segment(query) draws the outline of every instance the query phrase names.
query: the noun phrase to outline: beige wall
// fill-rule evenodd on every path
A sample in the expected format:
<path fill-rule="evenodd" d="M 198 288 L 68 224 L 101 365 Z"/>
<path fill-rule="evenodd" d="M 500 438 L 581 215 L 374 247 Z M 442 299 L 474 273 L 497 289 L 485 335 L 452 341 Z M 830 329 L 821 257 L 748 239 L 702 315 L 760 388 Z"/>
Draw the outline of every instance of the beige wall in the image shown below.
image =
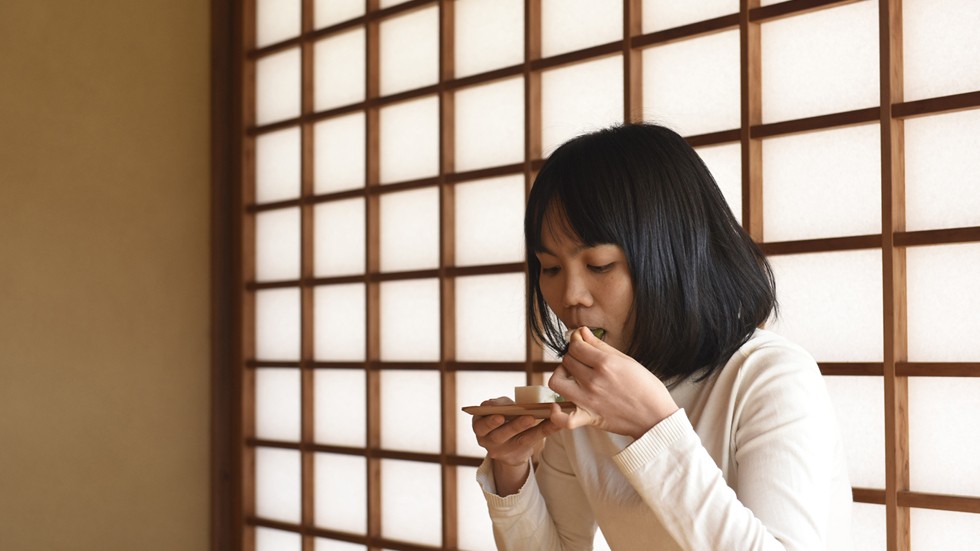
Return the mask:
<path fill-rule="evenodd" d="M 0 550 L 204 550 L 208 546 L 209 454 L 209 226 L 209 2 L 198 0 L 104 0 L 85 2 L 42 0 L 1 0 L 0 5 Z"/>

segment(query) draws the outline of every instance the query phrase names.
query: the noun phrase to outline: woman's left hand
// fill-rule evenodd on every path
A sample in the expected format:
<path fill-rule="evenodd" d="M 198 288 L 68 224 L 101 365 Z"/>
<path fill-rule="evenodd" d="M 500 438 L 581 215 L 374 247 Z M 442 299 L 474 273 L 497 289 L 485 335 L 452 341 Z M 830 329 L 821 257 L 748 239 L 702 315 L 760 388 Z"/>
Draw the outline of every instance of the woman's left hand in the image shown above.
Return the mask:
<path fill-rule="evenodd" d="M 567 400 L 576 403 L 577 409 L 565 414 L 558 406 L 552 406 L 551 421 L 563 429 L 589 425 L 614 433 L 631 436 L 637 440 L 655 425 L 679 409 L 663 383 L 638 362 L 594 336 L 585 326 L 573 331 L 567 353 L 549 381 L 549 387 Z"/>

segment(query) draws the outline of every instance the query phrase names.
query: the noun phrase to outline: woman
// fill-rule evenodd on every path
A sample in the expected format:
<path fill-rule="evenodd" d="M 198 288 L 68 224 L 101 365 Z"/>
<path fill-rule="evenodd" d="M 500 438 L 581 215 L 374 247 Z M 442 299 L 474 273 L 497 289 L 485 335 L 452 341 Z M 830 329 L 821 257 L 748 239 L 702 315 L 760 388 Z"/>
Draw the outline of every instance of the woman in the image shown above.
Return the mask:
<path fill-rule="evenodd" d="M 528 316 L 534 337 L 564 356 L 548 385 L 579 408 L 569 415 L 555 405 L 549 420 L 493 415 L 473 418 L 473 430 L 488 456 L 477 473 L 489 506 L 498 548 L 518 550 L 591 549 L 597 524 L 613 550 L 664 550 L 849 549 L 851 495 L 839 433 L 824 384 L 814 360 L 803 349 L 761 328 L 776 306 L 773 278 L 763 254 L 736 222 L 703 162 L 680 135 L 653 125 L 624 125 L 575 138 L 554 152 L 542 168 L 529 195 L 525 223 L 528 276 Z M 530 458 L 543 445 L 535 470 Z M 510 402 L 503 398 L 484 402 L 484 406 Z M 589 329 L 604 329 L 600 340 Z M 567 343 L 564 328 L 573 329 Z"/>

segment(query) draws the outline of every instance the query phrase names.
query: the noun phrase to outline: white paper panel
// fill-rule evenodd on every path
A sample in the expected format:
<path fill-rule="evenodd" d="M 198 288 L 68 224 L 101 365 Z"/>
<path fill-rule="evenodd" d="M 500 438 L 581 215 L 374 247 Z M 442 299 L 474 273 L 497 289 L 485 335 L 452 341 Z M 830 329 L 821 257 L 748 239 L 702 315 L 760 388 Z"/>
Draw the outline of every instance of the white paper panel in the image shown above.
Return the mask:
<path fill-rule="evenodd" d="M 801 345 L 819 361 L 882 361 L 882 303 L 881 252 L 876 250 L 772 256 L 770 260 L 776 277 L 777 296 L 780 304 L 779 317 L 768 327 Z"/>
<path fill-rule="evenodd" d="M 765 241 L 778 241 L 881 233 L 880 137 L 878 124 L 874 124 L 768 139 L 763 141 L 763 208 Z"/>
<path fill-rule="evenodd" d="M 381 444 L 384 449 L 434 453 L 439 453 L 441 448 L 440 423 L 441 388 L 439 371 L 399 370 L 386 370 L 381 372 Z"/>
<path fill-rule="evenodd" d="M 298 360 L 300 355 L 300 293 L 298 289 L 282 289 L 260 290 L 255 293 L 256 337 L 256 358 L 263 360 Z"/>
<path fill-rule="evenodd" d="M 367 551 L 367 547 L 363 545 L 337 540 L 332 540 L 321 538 L 316 538 L 314 542 L 314 547 L 315 551 Z"/>
<path fill-rule="evenodd" d="M 361 274 L 365 272 L 365 202 L 363 198 L 351 199 L 318 204 L 314 208 L 315 235 L 314 244 L 314 274 L 319 277 Z"/>
<path fill-rule="evenodd" d="M 980 541 L 980 514 L 921 509 L 911 509 L 911 549 L 918 551 L 930 551 L 934 550 L 951 551 L 974 551 Z"/>
<path fill-rule="evenodd" d="M 387 183 L 436 176 L 439 171 L 439 102 L 437 96 L 430 96 L 422 99 L 400 103 L 382 108 L 380 112 L 380 183 Z"/>
<path fill-rule="evenodd" d="M 314 379 L 314 438 L 317 443 L 341 446 L 364 447 L 366 442 L 366 391 L 365 372 L 361 369 L 327 369 L 315 371 Z"/>
<path fill-rule="evenodd" d="M 934 247 L 915 247 L 907 249 L 908 352 L 910 361 L 973 362 L 980 360 L 980 289 L 977 285 L 980 270 L 980 244 L 960 244 Z"/>
<path fill-rule="evenodd" d="M 440 354 L 440 304 L 439 281 L 435 279 L 414 280 L 385 282 L 380 285 L 381 305 L 380 319 L 381 331 L 381 361 L 438 361 Z"/>
<path fill-rule="evenodd" d="M 338 454 L 318 453 L 315 456 L 315 473 L 314 496 L 315 523 L 317 527 L 359 534 L 365 534 L 367 530 L 367 466 L 365 457 Z"/>
<path fill-rule="evenodd" d="M 741 224 L 742 208 L 742 202 L 741 145 L 736 143 L 697 148 L 696 151 L 708 168 L 724 196 L 736 220 Z"/>
<path fill-rule="evenodd" d="M 569 139 L 583 133 L 623 122 L 623 62 L 620 55 L 543 72 L 541 77 L 542 135 L 543 156 L 547 157 L 554 149 Z"/>
<path fill-rule="evenodd" d="M 256 8 L 256 46 L 261 47 L 297 36 L 301 33 L 301 0 L 257 0 L 255 4 Z"/>
<path fill-rule="evenodd" d="M 365 39 L 366 33 L 364 27 L 358 27 L 352 30 L 331 36 L 314 44 L 314 108 L 319 111 L 363 101 L 365 96 L 366 75 L 365 70 Z"/>
<path fill-rule="evenodd" d="M 646 34 L 735 13 L 739 12 L 739 0 L 699 0 L 695 2 L 679 2 L 675 0 L 643 0 L 642 7 L 642 32 Z"/>
<path fill-rule="evenodd" d="M 361 361 L 365 360 L 366 336 L 366 302 L 365 287 L 363 283 L 317 286 L 314 291 L 314 356 L 316 360 L 331 361 Z"/>
<path fill-rule="evenodd" d="M 301 433 L 300 408 L 301 387 L 300 376 L 298 369 L 265 369 L 256 369 L 255 380 L 255 437 L 262 439 L 299 442 Z"/>
<path fill-rule="evenodd" d="M 887 541 L 886 510 L 884 505 L 857 503 L 852 503 L 852 549 L 864 551 L 885 551 Z M 912 547 L 918 551 L 919 547 Z"/>
<path fill-rule="evenodd" d="M 364 187 L 365 178 L 365 116 L 363 112 L 359 112 L 318 123 L 314 126 L 314 193 L 321 194 Z"/>
<path fill-rule="evenodd" d="M 980 33 L 976 32 L 980 24 L 980 3 L 975 0 L 904 0 L 902 4 L 903 12 L 903 22 L 904 92 L 906 101 L 935 97 L 980 90 Z"/>
<path fill-rule="evenodd" d="M 739 33 L 737 29 L 645 49 L 642 53 L 643 72 L 643 114 L 645 120 L 663 124 L 686 136 L 740 128 L 740 58 Z"/>
<path fill-rule="evenodd" d="M 522 162 L 524 158 L 524 78 L 513 78 L 457 91 L 455 95 L 455 170 L 459 172 Z"/>
<path fill-rule="evenodd" d="M 980 379 L 970 378 L 924 378 L 914 377 L 909 379 L 909 417 L 910 489 L 918 492 L 980 496 L 980 426 L 976 423 L 980 416 Z"/>
<path fill-rule="evenodd" d="M 503 396 L 514 399 L 514 387 L 526 385 L 526 378 L 524 372 L 481 372 L 459 371 L 456 374 L 456 453 L 463 456 L 482 457 L 486 456 L 486 451 L 477 444 L 475 435 L 472 430 L 472 416 L 461 411 L 462 407 L 478 405 L 486 400 Z M 461 478 L 460 485 L 464 482 Z"/>
<path fill-rule="evenodd" d="M 439 56 L 439 30 L 438 7 L 434 6 L 384 20 L 380 23 L 380 91 L 384 96 L 437 83 L 439 76 L 438 70 Z"/>
<path fill-rule="evenodd" d="M 525 281 L 523 272 L 510 274 L 463 277 L 456 278 L 456 359 L 460 361 L 524 361 L 526 345 L 524 287 Z"/>
<path fill-rule="evenodd" d="M 462 266 L 522 262 L 524 258 L 524 246 L 523 225 L 525 186 L 524 175 L 509 176 L 476 181 L 455 185 L 455 265 Z"/>
<path fill-rule="evenodd" d="M 300 158 L 301 141 L 299 128 L 290 128 L 258 136 L 256 140 L 256 158 L 255 162 L 256 180 L 256 202 L 263 203 L 296 198 L 300 195 L 301 156 Z"/>
<path fill-rule="evenodd" d="M 852 486 L 868 488 L 885 488 L 884 398 L 882 377 L 830 376 L 824 378 L 831 399 L 836 410 L 838 423 L 841 430 L 847 455 L 849 478 Z"/>
<path fill-rule="evenodd" d="M 393 6 L 407 2 L 408 0 L 380 0 L 380 8 L 384 9 Z"/>
<path fill-rule="evenodd" d="M 593 551 L 612 551 L 610 546 L 606 541 L 603 534 L 598 528 L 595 534 L 595 538 L 593 544 Z"/>
<path fill-rule="evenodd" d="M 623 2 L 619 0 L 541 0 L 541 56 L 546 57 L 577 50 L 622 39 L 623 23 Z"/>
<path fill-rule="evenodd" d="M 440 465 L 397 460 L 383 459 L 381 463 L 382 513 L 382 536 L 386 538 L 438 546 L 442 545 L 441 476 Z"/>
<path fill-rule="evenodd" d="M 905 125 L 906 201 L 906 224 L 908 230 L 933 229 L 974 226 L 980 226 L 980 154 L 980 109 L 940 115 L 907 119 Z"/>
<path fill-rule="evenodd" d="M 300 275 L 300 210 L 296 208 L 260 212 L 256 214 L 256 280 L 263 281 L 298 279 Z"/>
<path fill-rule="evenodd" d="M 319 29 L 349 20 L 364 15 L 365 11 L 365 4 L 364 0 L 314 0 L 314 27 Z"/>
<path fill-rule="evenodd" d="M 301 551 L 301 547 L 302 539 L 300 534 L 296 533 L 262 527 L 255 527 L 255 547 L 256 551 Z"/>
<path fill-rule="evenodd" d="M 299 523 L 301 518 L 300 479 L 300 452 L 293 450 L 259 447 L 255 451 L 255 505 L 257 517 L 295 523 Z"/>
<path fill-rule="evenodd" d="M 459 78 L 522 63 L 524 58 L 524 0 L 461 0 L 454 4 L 455 30 L 455 76 Z"/>
<path fill-rule="evenodd" d="M 763 122 L 766 123 L 877 106 L 879 102 L 878 59 L 879 54 L 877 2 L 863 1 L 761 24 Z"/>
<path fill-rule="evenodd" d="M 487 506 L 481 487 L 476 481 L 476 467 L 457 466 L 457 498 L 458 544 L 459 549 L 467 551 L 496 551 L 490 518 L 488 513 Z"/>
<path fill-rule="evenodd" d="M 439 190 L 435 186 L 416 190 L 385 194 L 380 197 L 381 226 L 380 233 L 381 271 L 403 271 L 439 267 Z"/>
<path fill-rule="evenodd" d="M 301 59 L 299 47 L 258 59 L 256 63 L 256 123 L 260 125 L 299 116 L 301 108 Z"/>

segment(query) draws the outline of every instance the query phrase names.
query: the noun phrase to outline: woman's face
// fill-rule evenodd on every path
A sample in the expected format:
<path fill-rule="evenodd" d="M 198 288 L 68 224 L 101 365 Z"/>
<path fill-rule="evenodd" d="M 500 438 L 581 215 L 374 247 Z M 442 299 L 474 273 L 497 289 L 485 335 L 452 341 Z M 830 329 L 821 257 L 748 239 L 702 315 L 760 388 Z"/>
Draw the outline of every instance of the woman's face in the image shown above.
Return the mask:
<path fill-rule="evenodd" d="M 625 351 L 630 341 L 633 326 L 631 315 L 634 294 L 631 276 L 624 251 L 617 245 L 605 244 L 589 247 L 583 244 L 565 224 L 552 224 L 546 219 L 542 227 L 542 240 L 543 250 L 535 254 L 541 265 L 539 284 L 545 301 L 563 323 L 571 329 L 583 326 L 605 329 L 604 341 L 621 351 Z"/>

